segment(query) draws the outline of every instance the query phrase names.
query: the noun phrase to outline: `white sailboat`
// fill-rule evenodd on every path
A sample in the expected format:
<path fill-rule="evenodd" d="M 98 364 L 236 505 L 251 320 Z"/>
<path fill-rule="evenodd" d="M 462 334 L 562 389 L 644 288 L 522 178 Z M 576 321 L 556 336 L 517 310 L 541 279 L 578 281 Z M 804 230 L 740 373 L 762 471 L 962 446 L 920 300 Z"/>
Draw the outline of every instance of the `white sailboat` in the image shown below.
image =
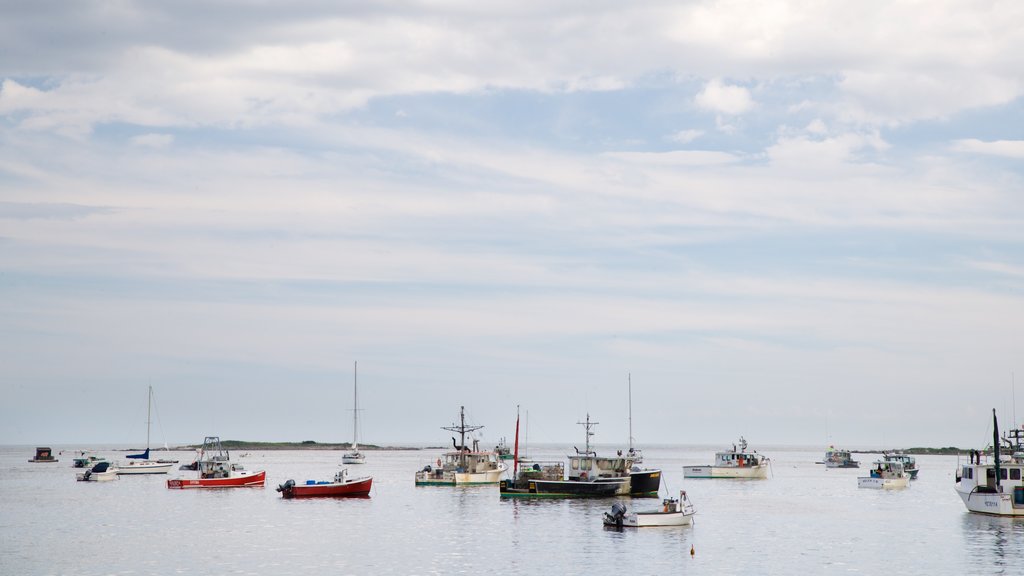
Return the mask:
<path fill-rule="evenodd" d="M 167 473 L 176 461 L 157 460 L 157 461 L 150 460 L 150 438 L 151 418 L 153 395 L 152 386 L 149 386 L 147 411 L 147 433 L 146 450 L 139 454 L 127 455 L 128 463 L 116 465 L 116 474 L 121 475 L 148 474 L 163 474 Z"/>
<path fill-rule="evenodd" d="M 357 365 L 357 361 L 354 366 L 354 386 L 353 431 L 353 441 L 351 451 L 343 455 L 342 460 L 342 464 L 365 464 L 365 455 L 359 451 L 358 444 L 358 414 L 359 410 L 358 405 Z"/>

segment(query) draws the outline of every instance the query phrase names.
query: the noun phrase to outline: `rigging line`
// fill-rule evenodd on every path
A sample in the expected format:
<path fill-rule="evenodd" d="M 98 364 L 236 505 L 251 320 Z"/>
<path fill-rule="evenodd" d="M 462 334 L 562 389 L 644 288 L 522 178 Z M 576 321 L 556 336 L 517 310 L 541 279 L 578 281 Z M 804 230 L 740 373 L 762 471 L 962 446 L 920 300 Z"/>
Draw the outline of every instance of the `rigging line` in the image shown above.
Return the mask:
<path fill-rule="evenodd" d="M 169 447 L 167 443 L 166 436 L 165 432 L 162 425 L 162 419 L 160 418 L 159 411 L 155 399 L 155 394 L 151 389 L 152 401 L 153 409 L 156 415 L 157 422 L 160 429 L 163 440 L 164 447 L 169 450 Z"/>

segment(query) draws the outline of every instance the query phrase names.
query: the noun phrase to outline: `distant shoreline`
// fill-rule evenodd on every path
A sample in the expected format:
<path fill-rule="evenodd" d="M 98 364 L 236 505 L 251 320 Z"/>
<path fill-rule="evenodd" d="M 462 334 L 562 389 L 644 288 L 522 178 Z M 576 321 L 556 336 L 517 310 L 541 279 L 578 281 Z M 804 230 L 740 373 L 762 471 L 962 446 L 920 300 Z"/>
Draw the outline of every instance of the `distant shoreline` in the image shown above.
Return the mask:
<path fill-rule="evenodd" d="M 953 447 L 932 448 L 928 447 L 911 447 L 913 448 L 880 450 L 850 450 L 851 453 L 866 454 L 875 454 L 885 452 L 899 453 L 911 455 L 968 455 L 972 450 Z"/>

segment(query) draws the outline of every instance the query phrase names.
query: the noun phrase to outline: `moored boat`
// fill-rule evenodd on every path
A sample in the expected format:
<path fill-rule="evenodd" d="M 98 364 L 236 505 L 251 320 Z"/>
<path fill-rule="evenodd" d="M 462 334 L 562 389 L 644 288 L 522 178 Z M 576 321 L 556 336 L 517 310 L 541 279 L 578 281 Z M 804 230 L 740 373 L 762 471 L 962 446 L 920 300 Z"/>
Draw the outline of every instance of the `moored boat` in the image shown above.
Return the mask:
<path fill-rule="evenodd" d="M 919 470 L 916 464 L 916 460 L 913 456 L 897 452 L 888 452 L 884 454 L 885 461 L 892 461 L 901 463 L 910 480 L 916 480 Z"/>
<path fill-rule="evenodd" d="M 770 466 L 770 459 L 756 451 L 748 451 L 748 445 L 744 438 L 740 436 L 738 448 L 734 443 L 731 450 L 716 452 L 715 464 L 699 466 L 687 466 L 683 468 L 685 478 L 720 478 L 743 479 L 767 479 Z"/>
<path fill-rule="evenodd" d="M 824 459 L 822 463 L 828 468 L 859 468 L 859 462 L 854 460 L 849 450 L 838 449 L 831 445 L 826 451 Z"/>
<path fill-rule="evenodd" d="M 108 462 L 99 462 L 84 472 L 76 474 L 76 480 L 81 481 L 102 482 L 116 480 L 118 479 L 117 469 Z"/>
<path fill-rule="evenodd" d="M 996 414 L 993 408 L 993 456 L 990 462 L 982 463 L 983 452 L 972 451 L 969 464 L 960 465 L 956 473 L 955 489 L 968 511 L 981 514 L 1011 517 L 1024 517 L 1024 454 L 1024 429 L 1011 429 L 1002 442 L 1008 444 L 1009 458 L 1004 460 L 1001 456 L 1000 441 Z"/>
<path fill-rule="evenodd" d="M 206 437 L 196 462 L 200 478 L 194 479 L 175 478 L 167 480 L 167 488 L 172 489 L 248 487 L 264 487 L 266 471 L 248 471 L 242 466 L 231 462 L 229 453 L 221 444 L 219 437 Z"/>
<path fill-rule="evenodd" d="M 147 400 L 147 433 L 146 448 L 144 452 L 136 454 L 125 455 L 128 460 L 125 464 L 118 463 L 116 466 L 118 475 L 162 474 L 167 473 L 177 461 L 165 460 L 150 460 L 150 438 L 152 403 L 153 403 L 153 393 L 152 386 L 149 386 Z"/>
<path fill-rule="evenodd" d="M 365 464 L 365 455 L 359 451 L 358 436 L 358 412 L 359 414 L 358 399 L 357 370 L 357 361 L 354 366 L 353 427 L 353 442 L 350 451 L 342 456 L 342 464 Z"/>
<path fill-rule="evenodd" d="M 906 488 L 909 484 L 909 477 L 904 470 L 900 462 L 880 460 L 875 462 L 869 472 L 869 477 L 858 477 L 858 488 L 885 489 Z"/>
<path fill-rule="evenodd" d="M 86 451 L 81 451 L 80 456 L 73 459 L 73 467 L 78 468 L 90 468 L 99 462 L 106 461 L 105 457 L 100 457 L 88 454 Z"/>
<path fill-rule="evenodd" d="M 680 491 L 679 498 L 667 498 L 662 501 L 662 508 L 648 511 L 629 511 L 628 506 L 623 502 L 616 502 L 612 507 L 611 511 L 604 514 L 603 521 L 604 525 L 618 528 L 629 527 L 635 528 L 650 527 L 683 526 L 692 524 L 695 508 L 688 498 L 685 491 Z"/>
<path fill-rule="evenodd" d="M 372 477 L 347 478 L 348 470 L 344 469 L 337 473 L 333 482 L 308 480 L 303 484 L 299 484 L 290 479 L 283 484 L 278 486 L 277 491 L 281 493 L 283 498 L 344 497 L 367 497 L 372 487 Z"/>
<path fill-rule="evenodd" d="M 28 460 L 28 462 L 35 463 L 47 463 L 58 462 L 59 460 L 53 456 L 51 447 L 37 447 L 36 450 L 35 457 Z"/>
<path fill-rule="evenodd" d="M 483 428 L 483 426 L 468 426 L 465 422 L 464 407 L 460 407 L 460 423 L 442 429 L 460 433 L 462 442 L 457 444 L 453 436 L 454 451 L 445 453 L 436 461 L 436 466 L 429 464 L 415 474 L 415 486 L 446 486 L 480 484 L 498 484 L 501 476 L 507 469 L 507 465 L 499 459 L 494 451 L 479 451 L 479 440 L 473 440 L 472 450 L 465 444 L 466 434 Z"/>

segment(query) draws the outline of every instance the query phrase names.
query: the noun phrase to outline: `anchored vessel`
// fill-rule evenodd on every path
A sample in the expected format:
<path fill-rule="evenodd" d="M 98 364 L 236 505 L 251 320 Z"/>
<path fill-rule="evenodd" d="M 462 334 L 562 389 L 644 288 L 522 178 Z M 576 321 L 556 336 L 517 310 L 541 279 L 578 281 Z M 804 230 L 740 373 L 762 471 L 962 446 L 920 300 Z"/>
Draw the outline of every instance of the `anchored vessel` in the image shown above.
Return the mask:
<path fill-rule="evenodd" d="M 84 472 L 76 474 L 77 481 L 84 481 L 101 482 L 118 480 L 117 469 L 110 465 L 110 463 L 104 461 L 96 464 Z"/>
<path fill-rule="evenodd" d="M 163 474 L 167 473 L 176 461 L 164 460 L 150 460 L 150 438 L 151 418 L 153 394 L 152 386 L 149 386 L 147 409 L 147 435 L 146 448 L 143 453 L 127 455 L 128 461 L 124 464 L 116 464 L 117 474 L 124 475 L 151 474 Z"/>
<path fill-rule="evenodd" d="M 692 524 L 692 519 L 696 509 L 688 499 L 685 491 L 680 491 L 679 498 L 665 498 L 662 503 L 662 508 L 649 511 L 629 511 L 627 505 L 621 501 L 614 504 L 610 512 L 605 513 L 603 519 L 604 525 L 618 528 L 629 527 L 645 527 L 683 526 Z"/>
<path fill-rule="evenodd" d="M 982 456 L 981 452 L 972 452 L 970 463 L 961 466 L 957 471 L 955 489 L 970 512 L 992 515 L 1024 517 L 1024 456 L 1024 430 L 1016 429 L 1010 430 L 1002 442 L 1006 444 L 1010 452 L 1010 458 L 1005 460 L 1000 456 L 1000 442 L 996 414 L 993 408 L 993 457 L 991 462 L 981 463 Z"/>
<path fill-rule="evenodd" d="M 687 466 L 683 468 L 685 478 L 728 478 L 761 479 L 767 478 L 770 463 L 770 459 L 765 456 L 754 451 L 748 451 L 748 445 L 744 438 L 740 436 L 738 448 L 735 443 L 731 450 L 716 452 L 716 462 L 712 465 L 696 466 Z"/>
<path fill-rule="evenodd" d="M 79 457 L 73 459 L 73 467 L 78 468 L 89 468 L 98 463 L 106 460 L 105 458 L 92 455 L 88 455 L 87 451 L 81 451 Z"/>
<path fill-rule="evenodd" d="M 441 428 L 460 434 L 461 442 L 457 444 L 453 436 L 454 451 L 445 453 L 437 460 L 436 465 L 428 465 L 415 474 L 415 486 L 444 485 L 495 484 L 499 482 L 502 474 L 507 470 L 507 465 L 499 460 L 497 453 L 490 451 L 479 451 L 478 446 L 479 442 L 475 439 L 471 450 L 466 444 L 466 433 L 480 430 L 484 426 L 469 426 L 465 425 L 464 405 L 460 409 L 460 424 Z"/>
<path fill-rule="evenodd" d="M 864 488 L 881 489 L 906 488 L 909 484 L 909 476 L 904 469 L 902 463 L 894 461 L 884 460 L 879 460 L 874 463 L 868 477 L 858 477 L 858 488 Z"/>
<path fill-rule="evenodd" d="M 342 464 L 365 464 L 365 455 L 359 451 L 358 442 L 358 414 L 359 410 L 358 405 L 357 365 L 356 362 L 354 368 L 354 390 L 353 413 L 353 441 L 351 451 L 343 455 L 342 460 Z"/>
<path fill-rule="evenodd" d="M 278 486 L 277 491 L 281 493 L 283 498 L 342 497 L 368 497 L 372 484 L 372 477 L 348 478 L 348 469 L 343 469 L 336 474 L 333 481 L 321 481 L 307 480 L 305 484 L 298 484 L 290 479 L 283 484 Z"/>
<path fill-rule="evenodd" d="M 886 461 L 898 462 L 903 465 L 904 470 L 908 475 L 911 480 L 916 480 L 919 470 L 916 465 L 916 461 L 913 456 L 896 452 L 884 453 Z"/>
<path fill-rule="evenodd" d="M 28 462 L 37 463 L 42 463 L 59 462 L 52 454 L 52 449 L 49 447 L 37 447 L 36 450 L 35 457 L 28 460 Z"/>
<path fill-rule="evenodd" d="M 229 453 L 222 445 L 219 437 L 206 437 L 195 463 L 199 473 L 199 479 L 171 479 L 167 481 L 167 488 L 172 489 L 247 487 L 264 487 L 266 471 L 247 471 L 240 465 L 231 463 Z"/>
<path fill-rule="evenodd" d="M 592 428 L 600 423 L 590 421 L 588 413 L 586 421 L 577 423 L 585 427 L 585 450 L 581 452 L 576 448 L 576 453 L 568 456 L 569 470 L 564 480 L 561 476 L 563 468 L 560 463 L 534 463 L 533 467 L 526 468 L 512 481 L 504 481 L 500 488 L 502 496 L 577 497 L 607 497 L 615 495 L 648 497 L 657 495 L 661 481 L 661 469 L 640 469 L 633 458 L 619 454 L 614 457 L 601 457 L 590 447 L 589 440 L 594 434 Z"/>
<path fill-rule="evenodd" d="M 826 452 L 823 463 L 827 468 L 859 468 L 859 462 L 853 459 L 850 450 L 843 450 L 830 446 Z"/>

